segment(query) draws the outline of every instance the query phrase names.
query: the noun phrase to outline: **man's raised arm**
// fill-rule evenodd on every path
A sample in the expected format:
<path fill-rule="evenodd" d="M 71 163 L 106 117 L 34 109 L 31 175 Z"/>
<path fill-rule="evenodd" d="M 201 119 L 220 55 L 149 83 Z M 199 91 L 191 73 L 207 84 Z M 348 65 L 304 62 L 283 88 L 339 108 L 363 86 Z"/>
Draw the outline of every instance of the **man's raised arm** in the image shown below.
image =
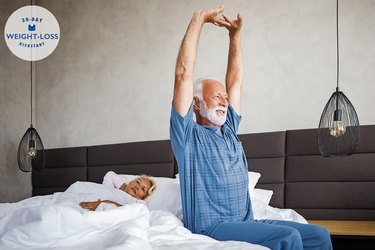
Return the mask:
<path fill-rule="evenodd" d="M 199 10 L 195 12 L 188 27 L 185 35 L 180 46 L 176 64 L 175 73 L 173 105 L 176 110 L 181 116 L 185 116 L 187 114 L 193 99 L 193 74 L 195 63 L 199 39 L 202 28 L 205 22 L 209 22 L 221 26 L 225 24 L 228 25 L 226 21 L 217 16 L 224 11 L 224 6 L 220 6 L 219 8 L 212 10 L 204 10 L 206 11 Z"/>
<path fill-rule="evenodd" d="M 240 111 L 241 105 L 240 106 L 241 98 L 241 91 L 243 83 L 243 64 L 242 51 L 240 37 L 240 32 L 242 25 L 242 17 L 239 13 L 236 20 L 231 20 L 228 16 L 223 15 L 224 19 L 231 25 L 224 25 L 229 31 L 229 35 L 230 39 L 229 48 L 227 69 L 226 76 L 226 88 L 227 90 L 229 103 L 230 103 L 236 112 L 236 113 L 240 115 Z"/>

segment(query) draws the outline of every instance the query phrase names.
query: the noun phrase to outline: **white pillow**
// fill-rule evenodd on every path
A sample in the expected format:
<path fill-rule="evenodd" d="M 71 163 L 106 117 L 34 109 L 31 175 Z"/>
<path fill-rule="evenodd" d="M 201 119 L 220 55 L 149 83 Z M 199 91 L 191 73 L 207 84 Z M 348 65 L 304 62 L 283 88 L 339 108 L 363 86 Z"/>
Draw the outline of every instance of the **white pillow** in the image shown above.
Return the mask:
<path fill-rule="evenodd" d="M 258 181 L 261 176 L 261 174 L 256 172 L 249 171 L 248 173 L 249 177 L 249 192 L 250 196 L 251 196 Z"/>
<path fill-rule="evenodd" d="M 182 209 L 180 191 L 180 187 L 179 183 L 172 182 L 174 183 L 170 183 L 158 185 L 154 193 L 147 198 L 146 201 L 150 210 L 163 210 L 171 212 L 179 218 L 183 217 L 182 216 Z"/>
<path fill-rule="evenodd" d="M 180 183 L 180 179 L 179 174 L 176 174 L 175 177 L 175 182 L 179 184 Z"/>
<path fill-rule="evenodd" d="M 273 194 L 273 192 L 272 190 L 268 190 L 255 188 L 252 193 L 251 198 L 254 198 L 259 201 L 263 203 L 264 204 L 268 205 L 269 204 Z"/>

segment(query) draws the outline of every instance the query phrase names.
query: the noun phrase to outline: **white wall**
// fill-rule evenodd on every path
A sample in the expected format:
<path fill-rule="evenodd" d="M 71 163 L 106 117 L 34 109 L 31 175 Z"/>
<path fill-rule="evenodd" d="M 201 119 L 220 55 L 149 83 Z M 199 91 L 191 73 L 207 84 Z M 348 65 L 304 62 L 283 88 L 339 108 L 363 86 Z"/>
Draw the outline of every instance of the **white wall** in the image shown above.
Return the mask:
<path fill-rule="evenodd" d="M 336 67 L 335 0 L 271 0 L 232 1 L 142 0 L 62 0 L 58 1 L 38 0 L 37 4 L 48 8 L 56 17 L 60 25 L 61 37 L 58 47 L 52 55 L 36 64 L 36 122 L 37 128 L 47 148 L 165 139 L 169 138 L 169 118 L 173 88 L 175 60 L 182 37 L 195 9 L 216 7 L 222 3 L 226 6 L 226 14 L 234 16 L 239 9 L 244 18 L 242 43 L 245 63 L 245 84 L 243 88 L 242 111 L 243 120 L 239 132 L 245 133 L 317 127 L 322 110 L 336 86 Z M 356 108 L 361 124 L 375 124 L 375 116 L 372 111 L 375 98 L 374 50 L 372 45 L 375 38 L 375 2 L 371 0 L 352 1 L 340 0 L 341 88 Z M 195 78 L 204 75 L 213 75 L 223 80 L 225 75 L 228 44 L 228 36 L 226 30 L 207 24 L 202 32 L 196 67 Z M 28 113 L 18 108 L 13 112 L 21 112 L 27 126 Z M 22 135 L 11 132 L 12 141 L 18 141 Z M 29 185 L 20 187 L 3 185 L 5 189 L 29 188 Z M 15 124 L 15 118 L 6 116 L 6 122 Z M 2 200 L 12 199 L 14 194 L 0 196 Z M 15 168 L 7 161 L 4 168 Z M 7 53 L 3 45 L 1 45 L 1 54 Z M 18 174 L 13 173 L 12 179 L 19 179 Z M 17 67 L 12 57 L 12 69 Z M 11 94 L 15 97 L 22 94 L 18 92 Z M 4 150 L 5 144 L 1 142 L 0 148 Z M 2 66 L 0 72 L 6 71 Z"/>

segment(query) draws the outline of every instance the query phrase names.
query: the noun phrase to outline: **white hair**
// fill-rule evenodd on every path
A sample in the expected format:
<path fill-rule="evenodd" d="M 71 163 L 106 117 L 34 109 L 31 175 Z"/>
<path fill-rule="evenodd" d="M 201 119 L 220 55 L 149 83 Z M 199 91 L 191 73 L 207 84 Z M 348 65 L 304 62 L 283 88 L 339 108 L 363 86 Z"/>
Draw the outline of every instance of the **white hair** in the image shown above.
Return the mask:
<path fill-rule="evenodd" d="M 202 92 L 203 82 L 206 80 L 214 80 L 218 82 L 220 82 L 217 78 L 210 76 L 204 76 L 199 78 L 194 81 L 194 89 L 193 96 L 198 98 L 201 101 L 203 101 L 203 96 Z"/>

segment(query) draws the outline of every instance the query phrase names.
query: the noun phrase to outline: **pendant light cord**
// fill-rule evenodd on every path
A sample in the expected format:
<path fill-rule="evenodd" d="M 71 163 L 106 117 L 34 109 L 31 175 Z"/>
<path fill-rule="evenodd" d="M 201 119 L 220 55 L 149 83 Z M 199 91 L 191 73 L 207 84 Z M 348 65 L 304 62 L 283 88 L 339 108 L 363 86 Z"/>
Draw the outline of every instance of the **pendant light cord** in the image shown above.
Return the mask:
<path fill-rule="evenodd" d="M 32 57 L 31 55 L 30 66 L 30 76 L 31 88 L 30 99 L 31 115 L 31 121 L 30 125 L 32 128 L 32 123 L 33 123 L 32 119 L 33 105 L 32 99 L 33 89 L 33 68 Z M 30 0 L 30 3 L 32 9 L 32 0 Z M 32 50 L 31 48 L 31 52 L 32 54 Z"/>
<path fill-rule="evenodd" d="M 338 6 L 339 0 L 336 0 L 336 40 L 337 58 L 336 66 L 337 70 L 337 74 L 336 79 L 337 77 L 336 95 L 336 110 L 340 109 L 339 108 L 339 100 L 338 96 L 339 88 L 339 35 L 338 12 Z"/>
<path fill-rule="evenodd" d="M 339 23 L 338 16 L 338 3 L 339 1 L 337 0 L 336 3 L 336 38 L 337 54 L 337 91 L 339 87 L 339 26 L 338 21 Z"/>
<path fill-rule="evenodd" d="M 30 73 L 31 77 L 31 82 L 30 80 L 31 84 L 31 90 L 30 99 L 31 115 L 31 127 L 32 125 L 32 114 L 33 108 L 32 104 L 33 106 L 32 99 L 33 88 L 32 84 L 33 86 L 33 82 L 32 80 L 33 76 L 32 71 L 33 71 L 32 66 L 32 60 L 30 64 L 31 68 L 30 66 L 31 74 Z"/>

